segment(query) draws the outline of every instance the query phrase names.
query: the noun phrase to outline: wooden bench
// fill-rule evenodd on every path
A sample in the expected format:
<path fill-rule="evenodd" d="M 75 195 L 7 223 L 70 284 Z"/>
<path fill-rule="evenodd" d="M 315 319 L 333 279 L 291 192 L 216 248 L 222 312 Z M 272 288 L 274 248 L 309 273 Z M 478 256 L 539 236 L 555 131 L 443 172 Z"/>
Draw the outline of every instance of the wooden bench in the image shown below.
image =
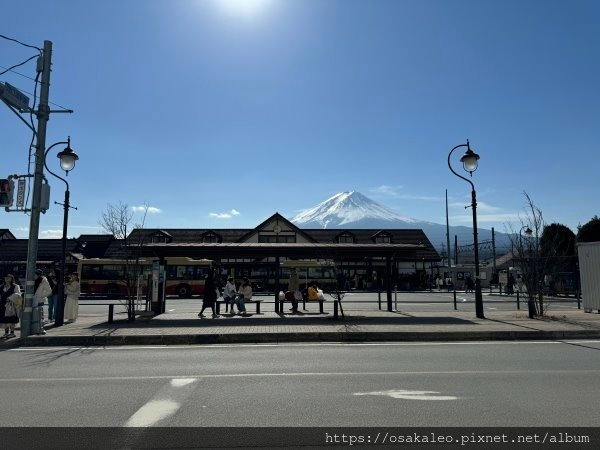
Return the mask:
<path fill-rule="evenodd" d="M 220 305 L 223 304 L 226 306 L 226 312 L 230 311 L 229 310 L 230 304 L 222 298 L 218 298 L 215 303 L 216 307 L 216 314 L 220 314 Z M 256 314 L 260 314 L 260 310 L 261 302 L 264 300 L 256 300 L 252 299 L 250 300 L 246 300 L 245 302 L 245 306 L 246 306 L 250 304 L 255 304 L 256 306 Z"/>
<path fill-rule="evenodd" d="M 324 304 L 325 300 L 324 299 L 320 299 L 318 300 L 298 300 L 298 304 L 302 303 L 302 309 L 306 311 L 306 303 L 314 303 L 317 301 L 319 302 L 319 312 L 320 314 L 324 314 Z M 280 313 L 284 313 L 284 304 L 285 302 L 292 303 L 291 301 L 285 300 L 278 300 L 279 302 L 279 309 Z"/>

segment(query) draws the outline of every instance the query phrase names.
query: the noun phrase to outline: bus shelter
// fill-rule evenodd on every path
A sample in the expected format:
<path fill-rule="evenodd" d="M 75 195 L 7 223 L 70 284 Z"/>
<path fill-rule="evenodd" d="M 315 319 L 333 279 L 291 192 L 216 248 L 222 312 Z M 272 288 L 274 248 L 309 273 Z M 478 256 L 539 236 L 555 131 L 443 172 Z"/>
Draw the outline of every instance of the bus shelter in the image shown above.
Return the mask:
<path fill-rule="evenodd" d="M 224 259 L 272 259 L 275 267 L 280 268 L 281 258 L 290 259 L 314 259 L 335 261 L 336 264 L 346 259 L 378 258 L 385 261 L 384 285 L 386 293 L 388 311 L 393 311 L 392 294 L 392 262 L 397 261 L 414 261 L 417 257 L 417 252 L 425 247 L 423 244 L 387 244 L 383 243 L 369 244 L 317 243 L 254 243 L 150 243 L 142 245 L 139 249 L 141 257 L 150 257 L 157 258 L 161 266 L 166 266 L 168 257 L 186 257 L 218 261 Z M 158 304 L 152 306 L 156 314 L 165 312 L 164 293 L 159 284 L 159 296 Z M 280 290 L 278 278 L 275 285 L 275 297 Z M 279 302 L 275 301 L 277 313 Z"/>

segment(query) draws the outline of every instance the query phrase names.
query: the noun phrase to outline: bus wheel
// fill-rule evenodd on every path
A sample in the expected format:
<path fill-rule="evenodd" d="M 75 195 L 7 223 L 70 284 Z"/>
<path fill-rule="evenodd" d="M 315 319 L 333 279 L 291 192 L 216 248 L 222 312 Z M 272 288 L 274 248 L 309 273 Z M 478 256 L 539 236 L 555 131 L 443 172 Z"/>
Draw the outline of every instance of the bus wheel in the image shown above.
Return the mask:
<path fill-rule="evenodd" d="M 189 285 L 184 284 L 180 285 L 179 285 L 177 289 L 177 293 L 180 298 L 187 298 L 191 297 L 191 288 Z"/>

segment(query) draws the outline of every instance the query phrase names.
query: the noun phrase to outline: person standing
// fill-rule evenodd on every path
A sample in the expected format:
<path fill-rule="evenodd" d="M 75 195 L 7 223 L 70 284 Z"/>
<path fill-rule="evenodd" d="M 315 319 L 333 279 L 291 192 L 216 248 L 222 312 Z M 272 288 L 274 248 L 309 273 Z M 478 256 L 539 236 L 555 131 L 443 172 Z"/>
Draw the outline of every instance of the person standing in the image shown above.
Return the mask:
<path fill-rule="evenodd" d="M 52 289 L 52 293 L 48 297 L 48 321 L 53 322 L 55 315 L 55 309 L 57 304 L 58 292 L 58 287 L 60 282 L 62 282 L 60 276 L 60 271 L 57 269 L 51 269 L 48 275 L 48 281 Z"/>
<path fill-rule="evenodd" d="M 44 274 L 43 270 L 37 269 L 35 273 L 36 277 L 34 284 L 34 294 L 32 302 L 33 316 L 31 327 L 32 333 L 44 335 L 46 333 L 44 329 L 44 316 L 43 307 L 47 300 L 47 297 L 52 294 L 52 289 L 47 279 L 43 274 Z"/>
<path fill-rule="evenodd" d="M 210 271 L 205 281 L 202 308 L 197 317 L 203 318 L 205 317 L 203 313 L 206 308 L 210 308 L 212 312 L 212 318 L 220 317 L 216 314 L 215 307 L 215 303 L 217 299 L 217 290 L 214 279 L 214 275 L 212 271 Z"/>
<path fill-rule="evenodd" d="M 68 282 L 64 284 L 64 289 L 66 296 L 65 308 L 64 317 L 65 320 L 72 323 L 75 322 L 78 316 L 78 302 L 80 294 L 80 285 L 78 275 L 77 273 L 74 273 L 69 276 Z"/>
<path fill-rule="evenodd" d="M 11 274 L 7 274 L 4 278 L 4 283 L 0 288 L 0 326 L 4 326 L 5 332 L 1 339 L 7 339 L 15 337 L 14 328 L 15 330 L 15 324 L 19 322 L 19 319 L 17 311 L 17 302 L 21 297 L 20 287 L 15 282 L 14 276 Z M 12 310 L 12 314 L 8 313 L 7 309 Z"/>
<path fill-rule="evenodd" d="M 290 271 L 290 277 L 288 285 L 288 292 L 292 292 L 292 295 L 286 295 L 286 300 L 289 298 L 292 304 L 291 312 L 298 312 L 298 298 L 302 298 L 299 288 L 300 285 L 299 278 L 296 268 L 292 268 Z"/>

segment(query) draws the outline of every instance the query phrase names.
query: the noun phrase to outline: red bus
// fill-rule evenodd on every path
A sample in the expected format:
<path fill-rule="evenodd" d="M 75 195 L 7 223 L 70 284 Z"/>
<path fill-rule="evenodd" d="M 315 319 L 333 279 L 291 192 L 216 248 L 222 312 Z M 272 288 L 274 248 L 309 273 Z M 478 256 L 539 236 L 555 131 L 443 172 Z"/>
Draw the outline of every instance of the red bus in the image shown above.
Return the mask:
<path fill-rule="evenodd" d="M 152 266 L 155 261 L 142 259 L 135 261 L 131 260 L 99 259 L 83 259 L 78 262 L 78 271 L 80 278 L 82 296 L 104 295 L 113 297 L 127 295 L 127 280 L 131 280 L 130 285 L 133 289 L 132 294 L 141 293 L 146 294 L 148 277 L 152 275 Z M 166 295 L 176 295 L 182 298 L 190 297 L 194 295 L 203 295 L 205 280 L 214 261 L 204 259 L 198 260 L 185 257 L 166 258 Z"/>

